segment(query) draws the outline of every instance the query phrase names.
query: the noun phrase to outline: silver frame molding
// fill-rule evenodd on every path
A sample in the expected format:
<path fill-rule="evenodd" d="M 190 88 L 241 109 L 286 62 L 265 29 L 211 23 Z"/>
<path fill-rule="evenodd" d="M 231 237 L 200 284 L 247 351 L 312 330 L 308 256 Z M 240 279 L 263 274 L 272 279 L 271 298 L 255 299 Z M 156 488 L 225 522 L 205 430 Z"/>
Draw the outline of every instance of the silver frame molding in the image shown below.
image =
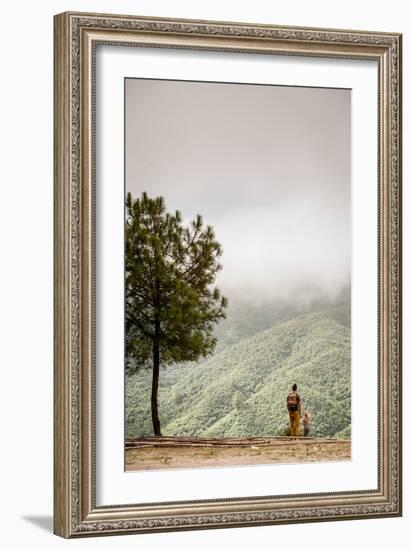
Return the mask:
<path fill-rule="evenodd" d="M 81 13 L 62 13 L 54 18 L 54 157 L 54 343 L 54 533 L 67 538 L 94 535 L 153 532 L 397 516 L 401 516 L 402 458 L 401 435 L 401 65 L 401 34 L 392 33 L 285 27 L 226 22 L 183 20 Z M 169 502 L 116 506 L 96 506 L 95 453 L 95 335 L 95 222 L 95 166 L 94 131 L 95 49 L 98 44 L 105 44 L 235 52 L 243 54 L 291 55 L 374 60 L 378 63 L 378 214 L 378 365 L 378 490 L 267 497 L 263 496 L 184 502 Z"/>

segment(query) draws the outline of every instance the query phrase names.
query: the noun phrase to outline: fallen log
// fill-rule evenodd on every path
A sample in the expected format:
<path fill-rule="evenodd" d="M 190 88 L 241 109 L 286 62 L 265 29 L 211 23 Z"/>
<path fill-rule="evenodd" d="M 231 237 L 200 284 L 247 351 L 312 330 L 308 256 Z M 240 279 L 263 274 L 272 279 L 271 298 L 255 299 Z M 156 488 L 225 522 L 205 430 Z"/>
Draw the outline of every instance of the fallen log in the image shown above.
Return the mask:
<path fill-rule="evenodd" d="M 162 436 L 157 437 L 133 438 L 126 439 L 125 445 L 127 449 L 145 447 L 241 447 L 255 446 L 260 447 L 281 445 L 292 446 L 302 444 L 310 445 L 315 444 L 323 445 L 333 444 L 348 443 L 348 440 L 330 438 L 298 437 L 278 437 L 264 438 L 258 437 L 238 438 L 224 438 L 184 437 Z"/>

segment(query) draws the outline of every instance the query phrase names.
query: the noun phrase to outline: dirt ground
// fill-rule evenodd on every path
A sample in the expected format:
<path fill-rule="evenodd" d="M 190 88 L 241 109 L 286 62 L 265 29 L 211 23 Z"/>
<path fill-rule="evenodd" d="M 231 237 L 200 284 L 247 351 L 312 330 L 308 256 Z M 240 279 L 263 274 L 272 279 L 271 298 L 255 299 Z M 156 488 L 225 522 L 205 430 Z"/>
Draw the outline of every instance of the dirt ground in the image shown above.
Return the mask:
<path fill-rule="evenodd" d="M 162 437 L 156 438 L 131 439 L 126 441 L 126 470 L 129 471 L 231 466 L 291 463 L 306 463 L 324 461 L 342 461 L 351 459 L 351 440 L 346 440 L 311 438 L 291 438 L 287 437 L 277 438 L 187 438 Z"/>

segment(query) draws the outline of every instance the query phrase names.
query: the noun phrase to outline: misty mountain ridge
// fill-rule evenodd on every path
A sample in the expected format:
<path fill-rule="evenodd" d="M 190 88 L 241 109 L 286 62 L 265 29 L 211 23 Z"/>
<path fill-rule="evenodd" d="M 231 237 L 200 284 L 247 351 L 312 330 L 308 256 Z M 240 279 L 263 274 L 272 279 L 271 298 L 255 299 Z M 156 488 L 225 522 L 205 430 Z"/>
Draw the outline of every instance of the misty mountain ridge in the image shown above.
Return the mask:
<path fill-rule="evenodd" d="M 216 351 L 222 351 L 226 346 L 237 342 L 246 337 L 251 336 L 269 328 L 278 323 L 286 321 L 305 313 L 313 313 L 321 311 L 326 311 L 339 322 L 347 327 L 351 326 L 350 302 L 351 296 L 350 287 L 345 287 L 332 297 L 318 293 L 312 289 L 302 300 L 302 289 L 298 290 L 296 296 L 285 299 L 275 298 L 271 300 L 252 300 L 244 297 L 244 292 L 233 292 L 229 295 L 229 305 L 226 318 L 220 321 L 215 328 L 215 335 L 218 340 Z"/>
<path fill-rule="evenodd" d="M 196 363 L 161 368 L 159 394 L 159 413 L 163 435 L 182 436 L 273 436 L 285 434 L 288 424 L 288 416 L 285 404 L 287 394 L 292 383 L 296 382 L 304 407 L 313 412 L 312 435 L 320 437 L 350 437 L 351 410 L 350 290 L 333 301 L 321 298 L 304 305 L 290 304 L 280 301 L 253 306 L 240 302 L 229 305 L 228 317 L 215 328 L 219 343 L 213 356 Z M 151 371 L 142 369 L 126 379 L 126 436 L 131 437 L 143 437 L 153 435 L 150 409 Z"/>

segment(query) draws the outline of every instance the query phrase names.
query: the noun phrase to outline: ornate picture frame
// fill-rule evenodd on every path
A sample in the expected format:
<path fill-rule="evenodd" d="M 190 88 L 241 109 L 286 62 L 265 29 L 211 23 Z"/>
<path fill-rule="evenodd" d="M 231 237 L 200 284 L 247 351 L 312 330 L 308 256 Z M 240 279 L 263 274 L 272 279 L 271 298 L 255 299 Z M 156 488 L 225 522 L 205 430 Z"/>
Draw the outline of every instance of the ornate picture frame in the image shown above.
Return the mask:
<path fill-rule="evenodd" d="M 402 510 L 401 327 L 402 320 L 401 253 L 401 55 L 402 35 L 394 33 L 287 27 L 227 22 L 201 21 L 80 13 L 64 13 L 55 16 L 54 27 L 54 235 L 54 533 L 67 538 L 89 536 L 246 526 L 399 516 Z M 220 52 L 236 52 L 240 55 L 277 55 L 307 58 L 375 61 L 378 67 L 377 95 L 378 101 L 377 171 L 378 327 L 377 343 L 378 409 L 377 488 L 351 491 L 192 500 L 142 503 L 136 494 L 136 504 L 98 504 L 96 497 L 96 296 L 95 287 L 96 265 L 96 190 L 95 125 L 96 47 L 101 45 Z"/>

